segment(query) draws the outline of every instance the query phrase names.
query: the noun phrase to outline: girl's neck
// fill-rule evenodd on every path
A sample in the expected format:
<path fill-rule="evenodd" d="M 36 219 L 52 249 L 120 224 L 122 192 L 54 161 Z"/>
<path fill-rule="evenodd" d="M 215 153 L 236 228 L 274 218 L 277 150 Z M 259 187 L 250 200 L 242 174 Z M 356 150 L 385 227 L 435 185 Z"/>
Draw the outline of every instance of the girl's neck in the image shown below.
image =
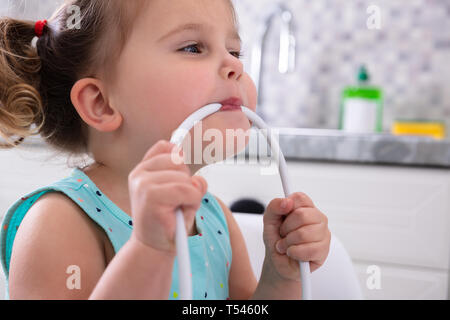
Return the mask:
<path fill-rule="evenodd" d="M 121 174 L 117 169 L 111 168 L 100 163 L 95 162 L 95 163 L 87 167 L 82 170 L 103 193 L 121 209 L 131 217 L 131 211 L 128 187 L 128 173 Z"/>

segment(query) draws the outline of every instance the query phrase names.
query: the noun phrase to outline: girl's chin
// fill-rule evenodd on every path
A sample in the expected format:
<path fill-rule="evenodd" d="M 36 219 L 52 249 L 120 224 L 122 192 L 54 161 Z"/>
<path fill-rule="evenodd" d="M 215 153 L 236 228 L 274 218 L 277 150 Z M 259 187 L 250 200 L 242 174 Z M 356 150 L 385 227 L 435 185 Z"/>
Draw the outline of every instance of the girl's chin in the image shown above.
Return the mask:
<path fill-rule="evenodd" d="M 213 164 L 231 158 L 244 151 L 249 142 L 249 136 L 244 134 L 239 134 L 235 135 L 221 136 L 215 135 L 209 136 L 204 134 L 202 141 L 185 141 L 185 144 L 183 148 L 188 156 L 187 158 L 190 159 L 191 163 L 202 163 L 206 165 Z"/>
<path fill-rule="evenodd" d="M 245 135 L 247 131 L 249 131 L 252 126 L 249 120 L 246 117 L 241 119 L 240 118 L 236 119 L 209 119 L 206 121 L 202 122 L 201 129 L 204 136 L 214 136 L 219 134 L 219 131 L 224 137 L 228 134 L 233 134 L 239 136 Z M 196 128 L 200 130 L 200 127 Z"/>

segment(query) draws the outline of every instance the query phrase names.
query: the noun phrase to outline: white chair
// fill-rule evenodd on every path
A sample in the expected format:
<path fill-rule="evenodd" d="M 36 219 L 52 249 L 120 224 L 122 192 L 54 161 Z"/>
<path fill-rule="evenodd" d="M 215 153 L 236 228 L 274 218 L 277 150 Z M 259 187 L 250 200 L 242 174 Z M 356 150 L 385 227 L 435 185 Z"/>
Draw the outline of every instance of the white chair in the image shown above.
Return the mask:
<path fill-rule="evenodd" d="M 359 300 L 363 299 L 362 291 L 354 268 L 350 257 L 340 241 L 332 234 L 329 254 L 324 264 L 318 269 L 311 274 L 312 296 L 314 300 Z M 258 214 L 250 214 L 233 212 L 235 218 L 241 230 L 246 243 L 253 270 L 258 280 L 260 275 L 265 254 L 265 249 L 263 241 L 263 216 Z"/>

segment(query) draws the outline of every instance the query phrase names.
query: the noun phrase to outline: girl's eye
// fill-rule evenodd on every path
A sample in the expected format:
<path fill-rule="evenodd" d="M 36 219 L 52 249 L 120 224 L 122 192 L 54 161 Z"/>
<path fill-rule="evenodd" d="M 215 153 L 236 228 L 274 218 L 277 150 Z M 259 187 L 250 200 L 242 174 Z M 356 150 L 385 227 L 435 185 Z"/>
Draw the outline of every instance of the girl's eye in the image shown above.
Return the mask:
<path fill-rule="evenodd" d="M 237 51 L 239 52 L 229 52 L 237 58 L 237 59 L 241 59 L 243 56 L 243 55 L 242 51 Z"/>
<path fill-rule="evenodd" d="M 183 51 L 188 52 L 195 54 L 201 53 L 202 52 L 197 52 L 200 50 L 198 48 L 202 45 L 196 44 L 192 44 L 194 45 L 190 45 L 179 50 L 179 51 Z M 242 58 L 243 56 L 242 52 L 240 51 L 236 52 L 229 52 L 238 59 Z M 188 49 L 190 50 L 188 51 L 184 51 Z M 193 51 L 189 49 L 195 49 Z"/>
<path fill-rule="evenodd" d="M 184 51 L 185 49 L 198 48 L 195 50 L 198 50 L 199 45 L 197 44 L 192 44 L 194 45 L 190 45 L 181 49 L 180 50 L 180 51 Z M 190 52 L 193 53 L 197 53 L 195 52 Z"/>

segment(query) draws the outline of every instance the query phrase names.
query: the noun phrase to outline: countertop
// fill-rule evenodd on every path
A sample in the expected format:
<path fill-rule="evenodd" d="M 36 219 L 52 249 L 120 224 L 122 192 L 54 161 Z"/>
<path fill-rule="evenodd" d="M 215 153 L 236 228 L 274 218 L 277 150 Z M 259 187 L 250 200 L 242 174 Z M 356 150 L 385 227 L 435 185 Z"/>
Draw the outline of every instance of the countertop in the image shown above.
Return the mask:
<path fill-rule="evenodd" d="M 350 134 L 335 130 L 288 128 L 281 128 L 273 127 L 272 131 L 275 138 L 278 142 L 286 160 L 309 160 L 362 163 L 369 164 L 384 164 L 437 167 L 450 167 L 450 140 L 438 140 L 430 137 L 412 136 L 396 136 L 388 133 L 372 134 Z M 246 156 L 250 155 L 256 157 L 257 149 L 252 143 L 256 143 L 259 136 L 260 148 L 260 154 L 271 155 L 266 151 L 268 147 L 262 134 L 255 128 L 251 128 L 250 142 L 245 151 Z"/>
<path fill-rule="evenodd" d="M 409 166 L 444 167 L 450 168 L 450 140 L 437 140 L 430 137 L 410 136 L 397 136 L 386 133 L 378 134 L 351 134 L 336 130 L 290 128 L 272 127 L 272 133 L 278 142 L 286 160 L 306 160 L 334 162 L 345 162 L 371 164 L 385 164 Z M 265 139 L 260 130 L 253 127 L 250 131 L 250 141 L 245 150 L 246 157 L 257 157 L 257 153 L 268 159 L 270 154 L 270 150 Z M 44 148 L 45 144 L 41 138 L 33 137 L 26 140 L 22 146 L 34 148 Z M 258 151 L 258 137 L 259 139 L 259 154 Z"/>

